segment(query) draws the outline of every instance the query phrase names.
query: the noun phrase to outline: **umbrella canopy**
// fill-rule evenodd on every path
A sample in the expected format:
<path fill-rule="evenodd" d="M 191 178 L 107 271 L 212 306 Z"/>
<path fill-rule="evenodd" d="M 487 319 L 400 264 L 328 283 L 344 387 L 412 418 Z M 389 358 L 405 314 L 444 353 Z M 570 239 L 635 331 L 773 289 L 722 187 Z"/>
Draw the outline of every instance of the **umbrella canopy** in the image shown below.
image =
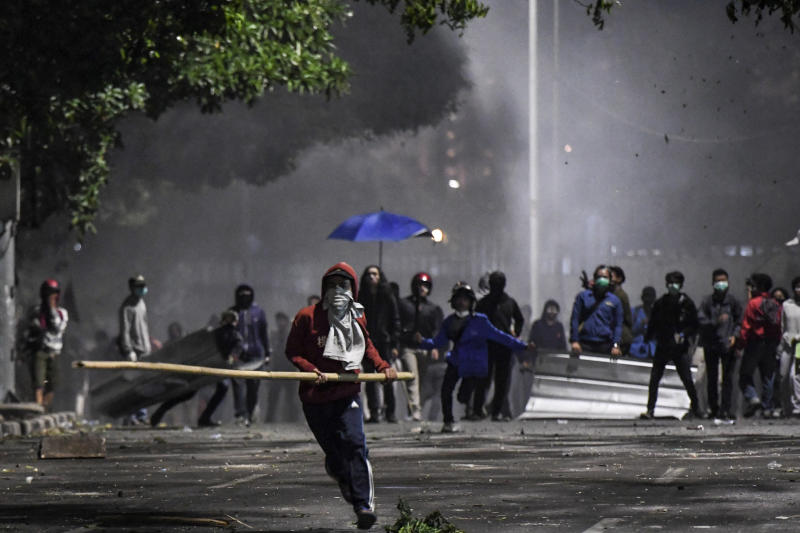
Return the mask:
<path fill-rule="evenodd" d="M 352 216 L 344 221 L 329 235 L 327 239 L 338 239 L 361 242 L 366 241 L 379 241 L 379 259 L 378 263 L 382 268 L 382 251 L 383 241 L 401 241 L 412 237 L 431 236 L 430 230 L 422 223 L 409 217 L 384 211 L 382 211 Z"/>
<path fill-rule="evenodd" d="M 356 215 L 348 218 L 329 235 L 327 239 L 339 239 L 353 241 L 401 241 L 412 237 L 424 235 L 430 231 L 425 225 L 418 221 L 409 217 L 384 211 Z"/>

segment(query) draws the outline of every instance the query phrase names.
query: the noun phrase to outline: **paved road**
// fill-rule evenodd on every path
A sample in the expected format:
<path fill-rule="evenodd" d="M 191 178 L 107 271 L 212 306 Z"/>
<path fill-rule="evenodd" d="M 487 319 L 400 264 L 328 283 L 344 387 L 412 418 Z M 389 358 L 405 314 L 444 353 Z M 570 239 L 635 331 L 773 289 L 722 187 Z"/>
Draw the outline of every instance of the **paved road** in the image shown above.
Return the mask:
<path fill-rule="evenodd" d="M 594 531 L 800 531 L 800 508 L 797 504 L 800 468 L 797 446 L 800 424 L 792 421 L 757 421 L 728 426 L 671 421 L 536 421 L 464 424 L 465 433 L 449 435 L 438 434 L 439 425 L 400 424 L 367 427 L 376 480 L 377 531 L 398 519 L 397 502 L 402 497 L 419 517 L 437 509 L 465 532 Z M 280 425 L 216 430 L 148 429 L 107 429 L 107 458 L 92 460 L 37 460 L 38 438 L 0 440 L 0 531 L 222 531 L 208 524 L 228 524 L 237 531 L 354 531 L 352 512 L 324 473 L 320 451 L 303 425 Z"/>

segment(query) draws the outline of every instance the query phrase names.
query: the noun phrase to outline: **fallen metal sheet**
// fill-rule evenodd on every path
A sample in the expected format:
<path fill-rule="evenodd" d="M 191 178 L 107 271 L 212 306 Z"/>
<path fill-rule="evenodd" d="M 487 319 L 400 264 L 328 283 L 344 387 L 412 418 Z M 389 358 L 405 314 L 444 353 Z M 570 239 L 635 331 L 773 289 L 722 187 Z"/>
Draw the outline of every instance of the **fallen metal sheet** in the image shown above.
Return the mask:
<path fill-rule="evenodd" d="M 651 366 L 651 362 L 623 358 L 615 359 L 602 355 L 583 355 L 576 359 L 565 353 L 542 353 L 537 360 L 531 394 L 521 418 L 595 418 L 620 419 L 635 418 L 646 409 Z M 659 417 L 681 417 L 689 407 L 689 400 L 674 366 L 669 364 L 660 383 L 655 415 Z M 693 366 L 693 375 L 697 372 Z"/>

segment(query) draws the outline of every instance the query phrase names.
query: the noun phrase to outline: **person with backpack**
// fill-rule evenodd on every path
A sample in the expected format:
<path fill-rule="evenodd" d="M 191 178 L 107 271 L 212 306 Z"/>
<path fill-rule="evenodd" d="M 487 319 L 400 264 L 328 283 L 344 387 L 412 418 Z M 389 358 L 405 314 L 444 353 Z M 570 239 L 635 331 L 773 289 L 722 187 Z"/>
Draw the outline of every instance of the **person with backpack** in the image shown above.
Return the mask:
<path fill-rule="evenodd" d="M 656 340 L 656 348 L 651 371 L 648 394 L 647 411 L 641 414 L 641 419 L 653 419 L 659 384 L 663 376 L 667 363 L 673 363 L 690 399 L 690 410 L 684 415 L 683 419 L 703 418 L 704 414 L 700 410 L 698 399 L 691 372 L 692 349 L 698 329 L 698 322 L 696 306 L 688 296 L 681 291 L 685 279 L 681 271 L 668 272 L 665 277 L 667 293 L 657 300 L 653 307 L 645 336 L 645 342 Z"/>
<path fill-rule="evenodd" d="M 462 404 L 468 402 L 476 385 L 488 375 L 488 341 L 493 341 L 513 350 L 535 349 L 532 344 L 528 344 L 496 328 L 485 314 L 474 312 L 477 299 L 474 291 L 466 282 L 460 281 L 452 289 L 450 302 L 454 312 L 445 319 L 437 335 L 433 338 L 424 338 L 418 331 L 414 338 L 421 348 L 430 350 L 435 348 L 442 349 L 452 342 L 452 348 L 445 356 L 447 367 L 441 391 L 441 399 L 444 422 L 441 433 L 457 433 L 460 429 L 454 425 L 453 404 L 452 394 L 458 382 L 462 380 L 458 395 Z"/>
<path fill-rule="evenodd" d="M 772 280 L 769 275 L 762 273 L 752 273 L 747 282 L 750 299 L 744 311 L 737 347 L 744 348 L 739 379 L 739 386 L 745 398 L 743 416 L 749 418 L 760 412 L 764 418 L 770 418 L 780 412 L 775 410 L 778 406 L 774 399 L 774 383 L 778 365 L 776 355 L 781 336 L 781 326 L 782 314 L 780 304 L 768 294 L 772 286 Z M 759 398 L 754 382 L 754 373 L 757 368 L 761 376 L 761 397 Z"/>

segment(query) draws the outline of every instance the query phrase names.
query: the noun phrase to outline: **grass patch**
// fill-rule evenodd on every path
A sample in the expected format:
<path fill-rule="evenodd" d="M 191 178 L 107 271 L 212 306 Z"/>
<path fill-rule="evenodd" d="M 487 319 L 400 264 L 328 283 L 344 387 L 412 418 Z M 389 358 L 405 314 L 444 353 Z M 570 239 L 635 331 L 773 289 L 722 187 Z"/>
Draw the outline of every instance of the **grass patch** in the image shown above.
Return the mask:
<path fill-rule="evenodd" d="M 459 529 L 451 523 L 437 510 L 432 512 L 422 519 L 414 518 L 411 507 L 400 497 L 396 508 L 400 511 L 400 517 L 393 525 L 384 527 L 387 533 L 466 533 Z"/>

